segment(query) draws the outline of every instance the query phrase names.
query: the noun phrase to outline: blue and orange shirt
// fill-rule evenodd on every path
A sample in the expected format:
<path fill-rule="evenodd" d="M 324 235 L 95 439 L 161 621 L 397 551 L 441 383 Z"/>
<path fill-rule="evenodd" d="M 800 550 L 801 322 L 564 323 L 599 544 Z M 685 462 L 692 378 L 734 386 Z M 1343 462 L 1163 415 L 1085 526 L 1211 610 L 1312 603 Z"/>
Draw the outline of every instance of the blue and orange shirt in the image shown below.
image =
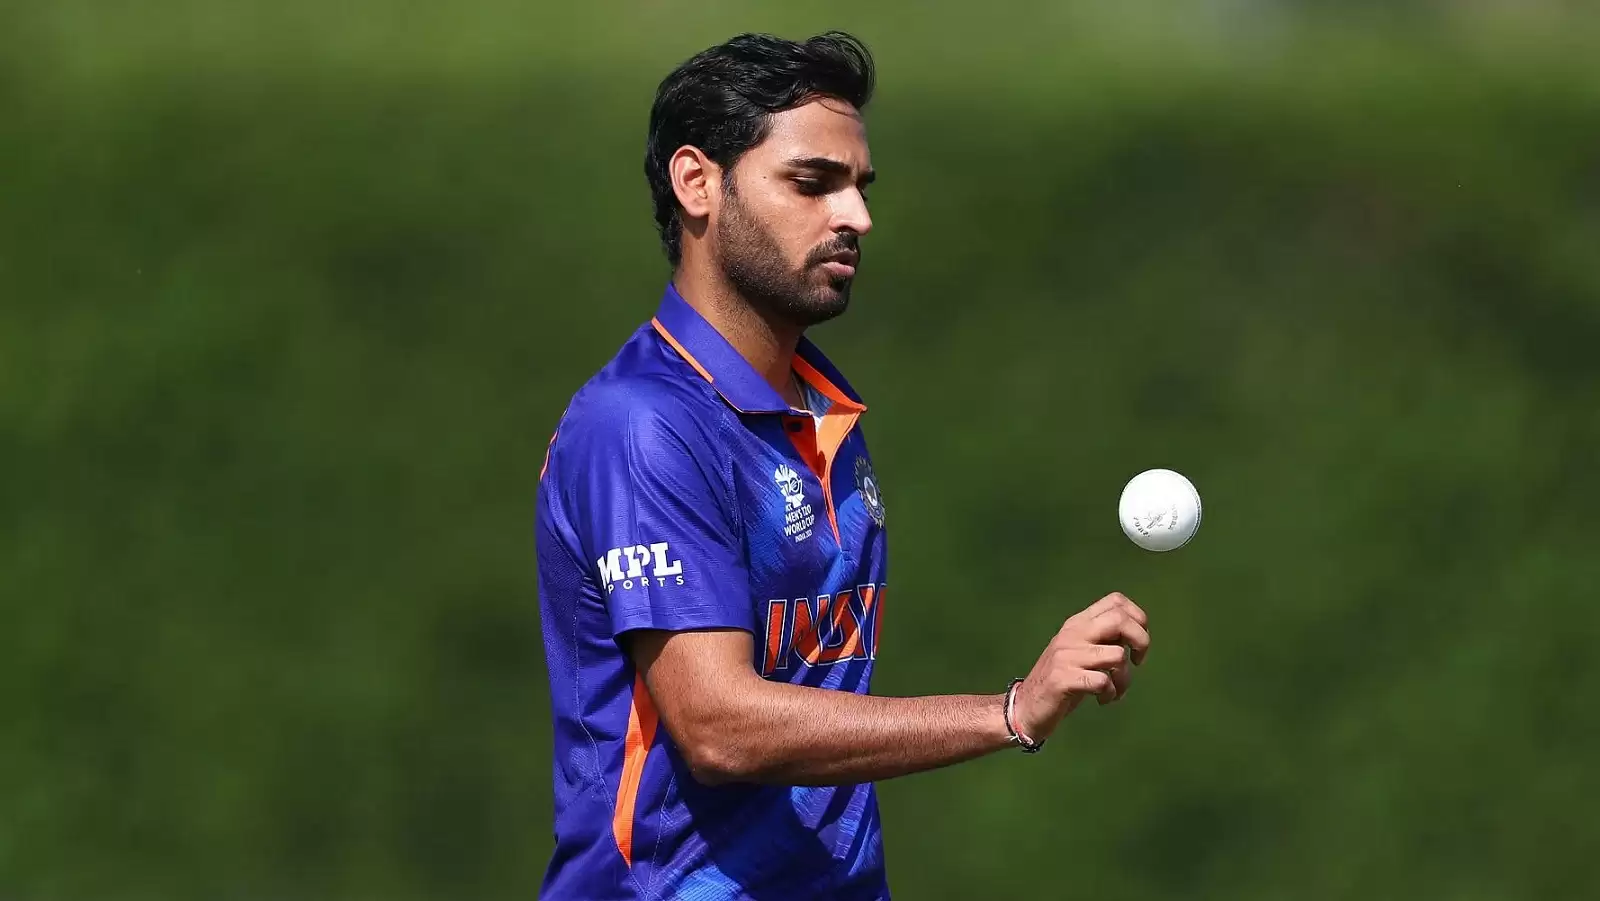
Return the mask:
<path fill-rule="evenodd" d="M 568 899 L 887 899 L 878 805 L 874 786 L 798 787 L 746 784 L 706 786 L 694 780 L 620 642 L 629 630 L 744 629 L 756 637 L 752 666 L 766 679 L 863 694 L 869 692 L 886 585 L 885 509 L 858 419 L 866 409 L 860 398 L 812 343 L 802 340 L 792 365 L 812 400 L 807 411 L 795 410 L 669 285 L 656 313 L 573 398 L 552 439 L 540 481 L 537 528 L 540 604 L 554 720 L 554 846 L 541 897 Z"/>

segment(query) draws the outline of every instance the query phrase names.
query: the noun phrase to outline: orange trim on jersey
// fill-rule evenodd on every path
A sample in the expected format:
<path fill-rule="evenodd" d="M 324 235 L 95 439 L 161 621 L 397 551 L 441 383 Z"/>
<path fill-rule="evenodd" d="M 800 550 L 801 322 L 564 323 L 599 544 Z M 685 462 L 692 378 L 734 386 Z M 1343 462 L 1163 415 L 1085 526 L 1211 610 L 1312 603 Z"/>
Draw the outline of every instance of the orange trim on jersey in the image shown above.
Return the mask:
<path fill-rule="evenodd" d="M 714 383 L 714 378 L 704 366 L 691 354 L 687 350 L 666 328 L 658 319 L 653 317 L 652 324 L 658 333 L 703 377 L 709 382 Z"/>
<path fill-rule="evenodd" d="M 838 452 L 859 417 L 859 411 L 836 412 L 831 410 L 824 417 L 817 439 L 818 449 L 824 464 L 822 480 L 828 515 L 837 542 L 840 538 L 832 489 L 831 469 Z"/>
<path fill-rule="evenodd" d="M 813 420 L 809 417 L 784 416 L 783 421 L 785 431 L 799 455 L 804 460 L 823 488 L 825 504 L 830 524 L 835 535 L 836 541 L 840 540 L 829 477 L 831 473 L 831 459 L 819 446 L 820 437 Z M 824 417 L 824 429 L 835 415 L 831 413 Z"/>
<path fill-rule="evenodd" d="M 784 622 L 787 603 L 782 600 L 773 600 L 769 602 L 768 627 L 766 639 L 766 653 L 763 674 L 769 674 L 786 667 L 788 653 L 783 641 Z"/>
<path fill-rule="evenodd" d="M 830 638 L 841 636 L 841 644 L 834 648 L 824 648 L 819 655 L 819 663 L 824 664 L 853 659 L 859 651 L 862 639 L 860 622 L 849 604 L 855 593 L 851 590 L 844 590 L 834 595 L 832 608 Z M 864 588 L 863 595 L 867 596 Z"/>
<path fill-rule="evenodd" d="M 865 412 L 866 406 L 851 399 L 816 368 L 797 353 L 792 360 L 793 367 L 806 381 L 836 404 L 843 406 L 846 410 L 857 413 Z"/>
<path fill-rule="evenodd" d="M 826 610 L 827 596 L 818 599 L 818 608 L 814 618 L 809 597 L 796 600 L 794 606 L 795 612 L 794 623 L 789 644 L 785 652 L 785 660 L 790 651 L 795 652 L 808 666 L 817 666 L 821 652 L 821 629 Z"/>
<path fill-rule="evenodd" d="M 795 369 L 806 382 L 833 401 L 833 405 L 824 416 L 816 435 L 814 455 L 801 451 L 822 483 L 829 521 L 837 541 L 841 540 L 831 482 L 832 465 L 839 449 L 866 408 L 848 397 L 819 371 L 797 354 L 792 361 Z M 799 446 L 796 433 L 790 431 L 790 438 Z"/>
<path fill-rule="evenodd" d="M 800 457 L 820 480 L 822 476 L 822 470 L 819 465 L 814 422 L 807 417 L 783 416 L 783 423 L 785 431 Z"/>
<path fill-rule="evenodd" d="M 547 445 L 547 450 L 539 476 L 540 481 L 544 479 L 548 468 L 554 444 L 559 433 L 558 430 L 552 437 Z"/>
<path fill-rule="evenodd" d="M 642 676 L 636 675 L 624 750 L 623 768 L 619 786 L 613 824 L 614 837 L 627 867 L 631 867 L 636 804 L 647 756 L 653 743 L 658 722 L 657 713 Z"/>

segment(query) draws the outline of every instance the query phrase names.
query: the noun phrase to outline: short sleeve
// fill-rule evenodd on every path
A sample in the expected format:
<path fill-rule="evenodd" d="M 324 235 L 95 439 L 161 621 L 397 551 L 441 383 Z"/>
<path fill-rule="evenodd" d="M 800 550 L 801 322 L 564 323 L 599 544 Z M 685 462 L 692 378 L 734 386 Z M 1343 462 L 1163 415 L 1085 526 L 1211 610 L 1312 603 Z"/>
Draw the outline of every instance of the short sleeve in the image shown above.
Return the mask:
<path fill-rule="evenodd" d="M 685 630 L 724 627 L 755 631 L 755 612 L 748 593 L 749 579 L 730 489 L 720 457 L 727 451 L 682 403 L 642 403 L 636 399 L 603 423 L 589 423 L 563 460 L 573 503 L 572 523 L 604 595 L 614 637 L 635 629 Z"/>

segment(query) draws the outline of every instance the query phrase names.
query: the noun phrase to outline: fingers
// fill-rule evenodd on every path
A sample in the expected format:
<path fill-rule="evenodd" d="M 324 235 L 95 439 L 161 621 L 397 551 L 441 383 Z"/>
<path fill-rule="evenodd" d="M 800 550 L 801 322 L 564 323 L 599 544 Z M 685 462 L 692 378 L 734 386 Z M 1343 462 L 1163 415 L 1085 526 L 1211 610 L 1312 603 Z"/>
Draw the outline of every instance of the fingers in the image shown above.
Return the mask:
<path fill-rule="evenodd" d="M 1145 611 L 1130 599 L 1118 592 L 1113 594 L 1112 596 L 1119 599 L 1122 607 L 1126 610 L 1133 619 L 1142 626 L 1148 626 L 1148 616 Z"/>
<path fill-rule="evenodd" d="M 1122 609 L 1113 609 L 1104 612 L 1088 623 L 1082 634 L 1082 639 L 1096 643 L 1115 642 L 1126 645 L 1132 651 L 1132 660 L 1135 665 L 1142 663 L 1150 644 L 1150 635 L 1146 628 Z"/>
<path fill-rule="evenodd" d="M 1127 661 L 1123 660 L 1110 670 L 1109 674 L 1115 688 L 1114 695 L 1110 700 L 1101 699 L 1102 704 L 1119 701 L 1124 697 L 1131 686 L 1132 675 L 1131 668 Z"/>
<path fill-rule="evenodd" d="M 1104 671 L 1096 670 L 1080 670 L 1072 679 L 1072 690 L 1076 693 L 1084 695 L 1097 695 L 1102 697 L 1102 704 L 1107 693 L 1115 693 L 1115 685 L 1110 675 Z"/>
<path fill-rule="evenodd" d="M 1069 630 L 1077 623 L 1091 620 L 1102 613 L 1120 606 L 1120 593 L 1114 593 L 1103 597 L 1076 614 L 1070 617 L 1063 623 L 1062 632 Z"/>
<path fill-rule="evenodd" d="M 1094 692 L 1101 706 L 1114 702 L 1119 696 L 1119 691 L 1114 677 L 1109 673 L 1102 671 L 1096 671 L 1094 675 L 1101 677 L 1092 681 L 1099 686 Z"/>
<path fill-rule="evenodd" d="M 1151 643 L 1146 612 L 1119 591 L 1103 597 L 1066 621 L 1041 662 L 1050 674 L 1042 684 L 1059 698 L 1064 707 L 1056 716 L 1067 714 L 1080 700 L 1094 694 L 1102 705 L 1120 700 L 1131 687 L 1132 667 L 1143 663 Z"/>
<path fill-rule="evenodd" d="M 1121 644 L 1094 644 L 1075 649 L 1070 658 L 1072 665 L 1088 670 L 1110 670 L 1123 664 L 1126 659 L 1127 651 Z"/>
<path fill-rule="evenodd" d="M 1131 686 L 1132 672 L 1128 657 L 1129 650 L 1120 644 L 1110 645 L 1095 644 L 1076 648 L 1068 655 L 1073 669 L 1074 688 L 1085 694 L 1095 694 L 1100 696 L 1100 703 L 1105 704 L 1120 700 Z M 1110 683 L 1104 691 L 1100 690 L 1100 680 L 1094 678 L 1092 685 L 1086 685 L 1082 671 L 1092 671 L 1104 674 Z"/>
<path fill-rule="evenodd" d="M 1148 616 L 1143 609 L 1119 592 L 1114 592 L 1102 598 L 1065 621 L 1057 634 L 1063 636 L 1108 614 L 1119 613 L 1128 617 L 1141 626 L 1148 626 Z"/>
<path fill-rule="evenodd" d="M 1113 592 L 1098 600 L 1073 618 L 1091 620 L 1108 611 L 1116 609 L 1122 609 L 1141 625 L 1148 625 L 1148 616 L 1146 612 L 1125 595 L 1120 592 Z"/>

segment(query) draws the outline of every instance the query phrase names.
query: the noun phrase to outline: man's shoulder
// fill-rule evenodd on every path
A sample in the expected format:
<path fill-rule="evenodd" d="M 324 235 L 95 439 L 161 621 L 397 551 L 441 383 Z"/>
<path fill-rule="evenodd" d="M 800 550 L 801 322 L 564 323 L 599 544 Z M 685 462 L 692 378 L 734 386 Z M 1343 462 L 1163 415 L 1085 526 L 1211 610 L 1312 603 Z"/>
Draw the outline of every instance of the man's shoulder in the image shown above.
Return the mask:
<path fill-rule="evenodd" d="M 645 439 L 667 432 L 686 436 L 707 438 L 715 432 L 715 422 L 726 410 L 713 389 L 676 355 L 663 349 L 648 326 L 635 336 L 573 395 L 561 423 L 560 434 L 571 439 L 606 443 Z"/>

